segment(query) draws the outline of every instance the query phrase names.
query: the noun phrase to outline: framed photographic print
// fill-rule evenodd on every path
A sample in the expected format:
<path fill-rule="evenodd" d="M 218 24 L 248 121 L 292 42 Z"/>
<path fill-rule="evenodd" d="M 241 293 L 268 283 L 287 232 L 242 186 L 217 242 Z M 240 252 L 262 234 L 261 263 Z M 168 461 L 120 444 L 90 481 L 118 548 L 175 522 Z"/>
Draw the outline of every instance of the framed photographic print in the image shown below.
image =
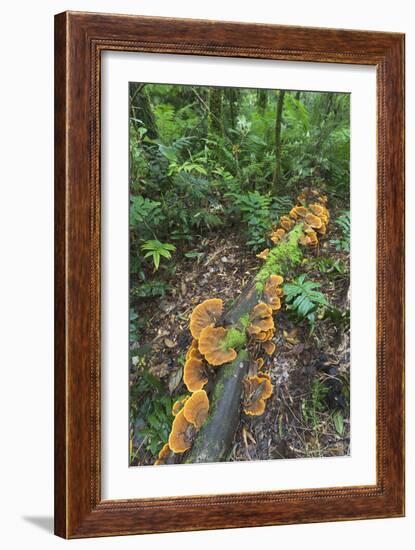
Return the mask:
<path fill-rule="evenodd" d="M 55 534 L 68 538 L 403 516 L 404 512 L 404 35 L 389 33 L 66 12 L 56 16 L 55 27 L 55 299 Z"/>

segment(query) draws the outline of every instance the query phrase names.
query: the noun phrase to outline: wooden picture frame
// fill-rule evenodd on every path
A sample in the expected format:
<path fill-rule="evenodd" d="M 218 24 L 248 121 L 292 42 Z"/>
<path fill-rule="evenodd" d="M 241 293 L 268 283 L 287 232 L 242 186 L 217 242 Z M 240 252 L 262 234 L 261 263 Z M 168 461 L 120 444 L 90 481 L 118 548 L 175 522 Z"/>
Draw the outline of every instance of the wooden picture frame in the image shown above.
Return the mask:
<path fill-rule="evenodd" d="M 404 34 L 358 31 L 85 13 L 65 12 L 55 17 L 55 534 L 70 538 L 346 520 L 404 516 L 404 122 Z M 101 501 L 100 413 L 101 409 L 100 362 L 100 58 L 104 50 L 168 53 L 298 61 L 372 65 L 377 69 L 377 355 L 376 484 L 371 486 L 337 487 L 239 494 Z"/>

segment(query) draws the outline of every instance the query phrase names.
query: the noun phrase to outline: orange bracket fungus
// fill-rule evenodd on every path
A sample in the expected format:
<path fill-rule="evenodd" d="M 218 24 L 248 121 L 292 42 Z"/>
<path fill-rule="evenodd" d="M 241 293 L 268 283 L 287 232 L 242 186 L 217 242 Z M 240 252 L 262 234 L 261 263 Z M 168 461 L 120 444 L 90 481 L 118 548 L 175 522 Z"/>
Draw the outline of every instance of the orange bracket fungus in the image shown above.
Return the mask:
<path fill-rule="evenodd" d="M 257 258 L 265 260 L 268 257 L 270 250 L 271 249 L 267 248 L 263 250 L 263 251 L 256 255 Z"/>
<path fill-rule="evenodd" d="M 170 456 L 171 452 L 171 450 L 168 443 L 166 443 L 159 452 L 158 457 L 154 464 L 155 465 L 165 465 Z"/>
<path fill-rule="evenodd" d="M 315 215 L 311 213 L 308 213 L 305 217 L 304 219 L 307 224 L 313 228 L 317 229 L 321 227 L 322 225 L 322 220 L 318 217 Z"/>
<path fill-rule="evenodd" d="M 186 360 L 190 358 L 195 358 L 200 360 L 204 358 L 203 357 L 200 353 L 198 349 L 198 341 L 197 339 L 193 339 L 191 344 L 186 354 Z"/>
<path fill-rule="evenodd" d="M 274 323 L 272 315 L 272 308 L 263 302 L 261 302 L 255 306 L 251 312 L 250 317 L 250 324 L 247 329 L 248 334 L 252 336 L 267 332 L 274 329 Z"/>
<path fill-rule="evenodd" d="M 268 375 L 263 374 L 261 375 L 245 377 L 243 384 L 244 388 L 243 405 L 243 409 L 246 414 L 254 416 L 258 416 L 263 414 L 265 410 L 265 402 L 272 394 L 272 385 Z"/>
<path fill-rule="evenodd" d="M 272 355 L 274 352 L 276 348 L 275 344 L 269 341 L 264 341 L 261 345 L 261 346 L 268 355 Z"/>
<path fill-rule="evenodd" d="M 290 212 L 289 216 L 295 220 L 298 220 L 299 218 L 303 218 L 307 215 L 308 211 L 304 206 L 295 206 Z"/>
<path fill-rule="evenodd" d="M 272 242 L 275 244 L 279 242 L 285 234 L 286 233 L 284 229 L 280 228 L 272 232 L 270 236 Z"/>
<path fill-rule="evenodd" d="M 288 216 L 281 216 L 280 220 L 279 221 L 280 225 L 285 231 L 289 231 L 293 226 L 295 222 Z"/>
<path fill-rule="evenodd" d="M 207 362 L 215 367 L 232 361 L 237 358 L 237 352 L 232 348 L 226 348 L 226 338 L 228 331 L 222 327 L 215 328 L 207 325 L 200 333 L 199 346 L 199 350 L 204 356 Z"/>
<path fill-rule="evenodd" d="M 187 388 L 190 392 L 194 392 L 202 389 L 204 385 L 208 383 L 208 377 L 204 365 L 203 361 L 191 356 L 186 360 L 184 367 L 183 374 L 183 381 Z"/>
<path fill-rule="evenodd" d="M 329 219 L 329 213 L 327 209 L 323 205 L 314 203 L 316 204 L 313 204 L 309 205 L 309 210 L 316 216 L 320 218 L 323 222 L 327 224 Z"/>
<path fill-rule="evenodd" d="M 321 227 L 316 229 L 317 232 L 321 235 L 325 235 L 326 233 L 326 224 L 324 223 L 322 223 Z"/>
<path fill-rule="evenodd" d="M 194 425 L 196 429 L 200 429 L 207 417 L 209 409 L 209 400 L 207 394 L 204 390 L 199 390 L 192 394 L 192 395 L 186 402 L 183 411 L 186 420 Z"/>
<path fill-rule="evenodd" d="M 280 287 L 284 280 L 280 275 L 272 274 L 266 282 L 264 288 L 264 296 L 266 301 L 273 311 L 278 311 L 281 307 L 281 296 L 283 295 L 283 291 Z"/>
<path fill-rule="evenodd" d="M 190 330 L 193 338 L 199 338 L 202 330 L 206 327 L 214 326 L 219 318 L 221 317 L 223 309 L 223 301 L 220 299 L 208 299 L 195 307 L 191 315 L 190 324 Z"/>
<path fill-rule="evenodd" d="M 194 436 L 196 432 L 194 425 L 188 421 L 184 415 L 184 408 L 182 408 L 175 417 L 172 426 L 168 442 L 170 449 L 175 453 L 183 453 L 191 447 Z"/>

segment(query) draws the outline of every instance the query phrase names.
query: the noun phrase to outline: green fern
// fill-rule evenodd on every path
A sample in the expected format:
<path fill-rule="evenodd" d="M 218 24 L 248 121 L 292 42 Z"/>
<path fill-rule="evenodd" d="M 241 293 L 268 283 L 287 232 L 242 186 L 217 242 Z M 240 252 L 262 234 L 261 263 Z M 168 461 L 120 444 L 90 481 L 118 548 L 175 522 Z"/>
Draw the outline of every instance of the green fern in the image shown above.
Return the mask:
<path fill-rule="evenodd" d="M 317 290 L 315 290 L 322 286 L 317 282 L 306 280 L 306 275 L 304 273 L 295 279 L 293 283 L 288 283 L 284 285 L 284 289 L 285 301 L 300 319 L 307 319 L 310 323 L 314 324 L 316 319 L 316 314 L 319 307 L 329 306 L 329 304 L 323 293 Z"/>
<path fill-rule="evenodd" d="M 335 245 L 337 251 L 344 250 L 342 251 L 349 252 L 350 250 L 350 211 L 343 211 L 341 215 L 334 222 L 341 228 L 342 232 L 342 239 L 334 239 L 329 242 Z"/>

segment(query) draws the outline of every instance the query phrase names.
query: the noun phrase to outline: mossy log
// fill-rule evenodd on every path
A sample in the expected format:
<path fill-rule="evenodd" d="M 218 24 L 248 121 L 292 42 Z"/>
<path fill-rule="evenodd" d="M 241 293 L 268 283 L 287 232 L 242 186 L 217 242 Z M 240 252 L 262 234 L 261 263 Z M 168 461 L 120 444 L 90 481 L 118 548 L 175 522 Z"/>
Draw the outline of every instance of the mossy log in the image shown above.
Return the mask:
<path fill-rule="evenodd" d="M 224 461 L 228 458 L 234 434 L 238 424 L 240 413 L 240 400 L 242 389 L 242 381 L 248 370 L 249 362 L 248 354 L 244 349 L 233 362 L 223 366 L 217 376 L 210 400 L 210 410 L 209 415 L 198 434 L 191 448 L 183 460 L 184 463 L 200 463 Z"/>
<path fill-rule="evenodd" d="M 250 359 L 247 349 L 241 349 L 234 361 L 219 368 L 210 398 L 210 409 L 208 418 L 197 435 L 192 447 L 183 458 L 184 463 L 218 462 L 227 460 L 231 451 L 232 442 L 239 422 L 243 384 L 243 380 L 248 371 Z M 232 326 L 244 330 L 243 321 L 262 297 L 263 284 L 271 273 L 282 274 L 301 261 L 302 255 L 297 242 L 302 233 L 302 224 L 297 224 L 286 238 L 272 248 L 266 261 L 253 280 L 224 314 L 219 324 L 226 326 Z"/>

